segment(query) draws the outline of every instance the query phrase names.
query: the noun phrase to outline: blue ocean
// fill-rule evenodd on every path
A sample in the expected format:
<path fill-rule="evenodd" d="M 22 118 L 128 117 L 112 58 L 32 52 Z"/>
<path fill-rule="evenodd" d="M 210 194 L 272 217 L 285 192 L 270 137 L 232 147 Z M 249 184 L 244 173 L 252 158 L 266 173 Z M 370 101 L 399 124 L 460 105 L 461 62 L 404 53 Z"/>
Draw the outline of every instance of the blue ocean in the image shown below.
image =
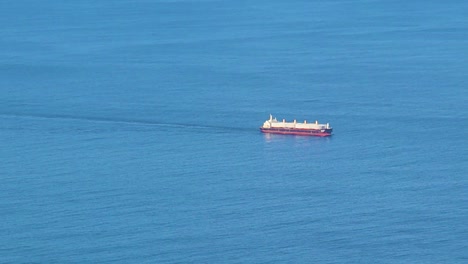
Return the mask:
<path fill-rule="evenodd" d="M 69 1 L 2 0 L 0 7 L 0 263 L 468 263 L 468 1 L 406 0 L 258 0 L 254 1 L 202 0 L 91 0 Z M 258 129 L 271 114 L 279 119 L 330 123 L 334 134 L 327 138 L 263 134 Z"/>

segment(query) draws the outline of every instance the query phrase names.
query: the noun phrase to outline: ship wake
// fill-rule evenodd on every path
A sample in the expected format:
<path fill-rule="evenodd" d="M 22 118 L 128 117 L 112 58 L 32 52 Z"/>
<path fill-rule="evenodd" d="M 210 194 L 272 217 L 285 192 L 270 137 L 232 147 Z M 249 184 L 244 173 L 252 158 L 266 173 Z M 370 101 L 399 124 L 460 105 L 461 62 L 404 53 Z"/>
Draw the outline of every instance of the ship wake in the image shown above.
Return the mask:
<path fill-rule="evenodd" d="M 104 123 L 115 124 L 155 126 L 160 127 L 179 129 L 181 128 L 190 129 L 204 129 L 212 131 L 223 132 L 231 131 L 233 130 L 241 132 L 242 131 L 251 131 L 253 128 L 232 127 L 224 126 L 208 125 L 204 125 L 185 123 L 180 123 L 164 122 L 155 120 L 151 120 L 130 118 L 112 118 L 106 117 L 71 115 L 44 114 L 16 113 L 0 113 L 0 118 L 17 118 L 37 120 L 52 120 L 61 121 L 59 120 L 68 121 L 77 121 L 99 123 Z"/>

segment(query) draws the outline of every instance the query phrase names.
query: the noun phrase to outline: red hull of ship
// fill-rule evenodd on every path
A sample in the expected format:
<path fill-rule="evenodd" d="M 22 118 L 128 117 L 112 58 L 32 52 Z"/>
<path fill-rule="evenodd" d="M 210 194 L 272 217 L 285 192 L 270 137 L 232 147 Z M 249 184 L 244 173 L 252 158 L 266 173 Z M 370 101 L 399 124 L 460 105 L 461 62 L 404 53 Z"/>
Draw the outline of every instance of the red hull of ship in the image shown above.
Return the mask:
<path fill-rule="evenodd" d="M 260 128 L 261 132 L 265 133 L 276 134 L 291 135 L 312 136 L 324 137 L 331 136 L 331 129 L 327 131 L 323 132 L 322 132 L 318 130 L 298 129 L 276 129 Z"/>

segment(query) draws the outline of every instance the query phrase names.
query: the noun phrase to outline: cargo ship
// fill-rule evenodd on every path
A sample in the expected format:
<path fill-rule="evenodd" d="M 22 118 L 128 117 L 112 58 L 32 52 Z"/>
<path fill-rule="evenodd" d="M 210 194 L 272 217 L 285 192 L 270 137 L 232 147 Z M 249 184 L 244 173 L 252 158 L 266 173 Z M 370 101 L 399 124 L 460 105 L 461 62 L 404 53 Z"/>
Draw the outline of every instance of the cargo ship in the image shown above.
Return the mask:
<path fill-rule="evenodd" d="M 313 123 L 308 123 L 306 120 L 302 122 L 298 122 L 295 120 L 292 122 L 286 122 L 286 120 L 279 121 L 270 114 L 270 118 L 264 122 L 263 126 L 259 128 L 263 133 L 284 134 L 295 135 L 314 136 L 318 136 L 322 137 L 331 136 L 333 130 L 329 123 L 325 124 L 319 124 L 317 120 Z"/>

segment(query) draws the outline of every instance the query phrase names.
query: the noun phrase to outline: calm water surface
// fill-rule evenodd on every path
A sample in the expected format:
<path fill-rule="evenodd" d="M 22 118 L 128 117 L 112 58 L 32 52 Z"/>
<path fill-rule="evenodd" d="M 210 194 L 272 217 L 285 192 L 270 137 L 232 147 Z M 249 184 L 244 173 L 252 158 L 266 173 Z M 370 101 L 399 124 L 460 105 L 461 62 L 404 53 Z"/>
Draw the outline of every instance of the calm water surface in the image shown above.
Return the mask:
<path fill-rule="evenodd" d="M 468 90 L 467 60 L 468 56 L 468 1 L 348 1 L 344 0 L 286 1 L 191 1 L 105 0 L 61 1 L 5 0 L 0 3 L 0 195 L 0 263 L 466 263 L 468 259 L 468 158 Z M 280 118 L 330 122 L 336 132 L 330 139 L 260 134 L 258 128 L 271 113 Z"/>

